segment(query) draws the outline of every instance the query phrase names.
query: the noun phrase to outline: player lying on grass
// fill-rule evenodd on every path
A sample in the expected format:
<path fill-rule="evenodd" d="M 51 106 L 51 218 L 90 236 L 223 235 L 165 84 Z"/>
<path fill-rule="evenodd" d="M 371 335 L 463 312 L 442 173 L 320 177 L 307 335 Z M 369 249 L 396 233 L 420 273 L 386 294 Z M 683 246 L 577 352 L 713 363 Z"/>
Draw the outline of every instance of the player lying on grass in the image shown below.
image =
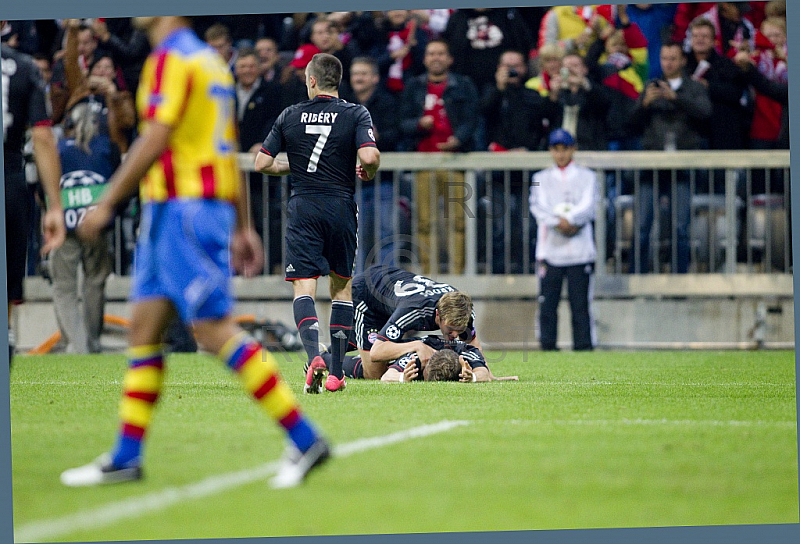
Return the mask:
<path fill-rule="evenodd" d="M 380 376 L 380 380 L 387 383 L 403 383 L 411 381 L 447 381 L 480 382 L 518 380 L 518 376 L 494 377 L 489 370 L 482 352 L 476 347 L 459 340 L 447 340 L 433 335 L 406 341 L 418 341 L 433 349 L 433 354 L 427 361 L 421 362 L 416 352 L 409 352 L 390 362 L 386 371 Z M 355 379 L 370 379 L 364 372 L 363 362 L 360 356 L 347 356 L 343 366 L 346 376 Z M 328 355 L 323 352 L 323 359 Z"/>

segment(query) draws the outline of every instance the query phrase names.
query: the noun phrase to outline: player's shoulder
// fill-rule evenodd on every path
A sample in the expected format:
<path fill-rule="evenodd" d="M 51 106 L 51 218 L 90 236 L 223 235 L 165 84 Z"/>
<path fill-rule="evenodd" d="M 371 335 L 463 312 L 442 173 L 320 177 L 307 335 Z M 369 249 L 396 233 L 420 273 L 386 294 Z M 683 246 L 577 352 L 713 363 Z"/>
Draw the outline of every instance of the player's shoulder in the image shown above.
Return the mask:
<path fill-rule="evenodd" d="M 152 55 L 157 56 L 167 54 L 182 57 L 189 57 L 197 55 L 204 55 L 209 53 L 213 53 L 213 49 L 206 43 L 201 40 L 191 29 L 183 28 L 172 33 L 168 36 L 153 50 Z"/>
<path fill-rule="evenodd" d="M 337 103 L 338 106 L 344 110 L 347 111 L 357 112 L 368 111 L 366 107 L 362 104 L 347 101 L 347 100 L 340 98 Z"/>
<path fill-rule="evenodd" d="M 369 112 L 366 107 L 361 104 L 350 102 L 341 98 L 336 98 L 333 107 L 333 111 L 337 112 L 340 115 L 342 115 L 341 119 L 358 119 L 365 115 L 369 117 Z"/>

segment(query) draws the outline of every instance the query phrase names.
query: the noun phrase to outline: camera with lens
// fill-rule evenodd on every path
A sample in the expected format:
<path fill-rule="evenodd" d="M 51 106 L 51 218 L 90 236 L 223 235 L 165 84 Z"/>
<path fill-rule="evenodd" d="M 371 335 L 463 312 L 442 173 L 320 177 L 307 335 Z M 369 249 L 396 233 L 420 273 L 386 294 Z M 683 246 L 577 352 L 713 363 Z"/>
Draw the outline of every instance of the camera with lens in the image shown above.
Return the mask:
<path fill-rule="evenodd" d="M 510 78 L 514 78 L 519 77 L 520 74 L 519 73 L 516 69 L 512 68 L 509 68 L 508 71 L 508 77 Z"/>

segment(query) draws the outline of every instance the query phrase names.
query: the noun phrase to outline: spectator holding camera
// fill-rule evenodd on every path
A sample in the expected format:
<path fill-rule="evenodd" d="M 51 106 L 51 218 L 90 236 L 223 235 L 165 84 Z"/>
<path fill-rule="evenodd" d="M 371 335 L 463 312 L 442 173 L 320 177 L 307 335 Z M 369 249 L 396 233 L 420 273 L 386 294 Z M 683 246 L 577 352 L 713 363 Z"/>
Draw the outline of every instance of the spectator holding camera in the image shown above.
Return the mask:
<path fill-rule="evenodd" d="M 134 127 L 136 119 L 132 95 L 127 91 L 120 91 L 116 81 L 116 67 L 112 58 L 106 54 L 94 57 L 84 72 L 79 62 L 78 37 L 85 29 L 77 18 L 66 21 L 67 33 L 64 63 L 69 94 L 65 109 L 67 113 L 78 103 L 85 102 L 90 104 L 92 112 L 99 117 L 98 130 L 100 134 L 107 134 L 123 153 L 128 150 L 129 138 L 126 132 Z"/>
<path fill-rule="evenodd" d="M 527 78 L 527 68 L 524 55 L 521 51 L 507 50 L 501 54 L 495 74 L 495 83 L 484 89 L 481 104 L 482 112 L 487 121 L 489 149 L 493 151 L 537 151 L 543 149 L 546 127 L 556 107 L 555 103 L 523 85 Z M 524 235 L 521 225 L 521 213 L 527 211 L 523 203 L 523 171 L 509 171 L 510 194 L 505 194 L 506 172 L 494 170 L 491 174 L 492 273 L 523 273 L 522 266 Z M 510 246 L 510 269 L 506 271 L 506 240 Z M 505 221 L 508 216 L 515 219 L 510 222 L 511 231 L 507 233 Z M 534 225 L 530 225 L 529 241 L 535 239 Z"/>
<path fill-rule="evenodd" d="M 115 65 L 119 68 L 125 88 L 133 93 L 137 88 L 142 67 L 151 49 L 146 36 L 142 31 L 134 28 L 129 18 L 109 19 L 98 18 L 93 21 L 91 26 L 98 43 L 98 47 L 108 52 L 111 56 Z"/>
<path fill-rule="evenodd" d="M 574 136 L 580 148 L 586 150 L 605 150 L 607 146 L 606 123 L 606 115 L 610 105 L 607 91 L 601 85 L 592 82 L 588 76 L 589 71 L 584 58 L 576 53 L 569 53 L 564 57 L 557 88 L 554 84 L 549 97 L 557 103 L 554 127 L 561 127 Z"/>

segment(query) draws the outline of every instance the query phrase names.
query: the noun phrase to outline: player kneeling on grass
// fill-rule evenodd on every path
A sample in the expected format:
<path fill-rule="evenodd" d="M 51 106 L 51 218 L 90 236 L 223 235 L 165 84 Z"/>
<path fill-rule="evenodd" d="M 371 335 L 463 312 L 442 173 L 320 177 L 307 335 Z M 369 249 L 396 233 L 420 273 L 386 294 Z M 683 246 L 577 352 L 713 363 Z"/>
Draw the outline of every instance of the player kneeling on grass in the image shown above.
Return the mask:
<path fill-rule="evenodd" d="M 374 265 L 353 278 L 352 292 L 355 309 L 355 324 L 351 347 L 357 347 L 364 367 L 364 374 L 369 379 L 379 379 L 387 369 L 390 362 L 407 353 L 416 352 L 421 362 L 426 362 L 434 352 L 433 348 L 415 338 L 405 338 L 409 333 L 440 330 L 446 338 L 466 342 L 480 350 L 481 346 L 475 328 L 475 316 L 471 298 L 465 293 L 448 284 L 438 282 L 394 266 Z"/>
<path fill-rule="evenodd" d="M 87 213 L 77 232 L 86 239 L 96 239 L 112 218 L 114 208 L 136 190 L 141 180 L 142 220 L 137 246 L 131 297 L 133 303 L 129 342 L 129 366 L 123 384 L 119 432 L 113 449 L 90 464 L 62 472 L 61 483 L 70 486 L 86 486 L 142 479 L 142 445 L 162 388 L 165 365 L 163 335 L 176 314 L 193 328 L 199 344 L 208 352 L 216 354 L 240 378 L 245 389 L 285 432 L 291 445 L 271 484 L 275 488 L 291 487 L 301 483 L 309 471 L 330 457 L 329 445 L 302 414 L 292 391 L 280 377 L 275 359 L 257 341 L 238 326 L 231 315 L 233 301 L 231 264 L 247 276 L 259 271 L 263 263 L 260 240 L 251 226 L 244 197 L 244 180 L 237 167 L 234 108 L 235 86 L 229 70 L 217 53 L 194 34 L 183 17 L 135 17 L 136 26 L 146 31 L 154 50 L 144 65 L 137 100 L 141 122 L 140 134 L 115 174 L 97 207 Z"/>

